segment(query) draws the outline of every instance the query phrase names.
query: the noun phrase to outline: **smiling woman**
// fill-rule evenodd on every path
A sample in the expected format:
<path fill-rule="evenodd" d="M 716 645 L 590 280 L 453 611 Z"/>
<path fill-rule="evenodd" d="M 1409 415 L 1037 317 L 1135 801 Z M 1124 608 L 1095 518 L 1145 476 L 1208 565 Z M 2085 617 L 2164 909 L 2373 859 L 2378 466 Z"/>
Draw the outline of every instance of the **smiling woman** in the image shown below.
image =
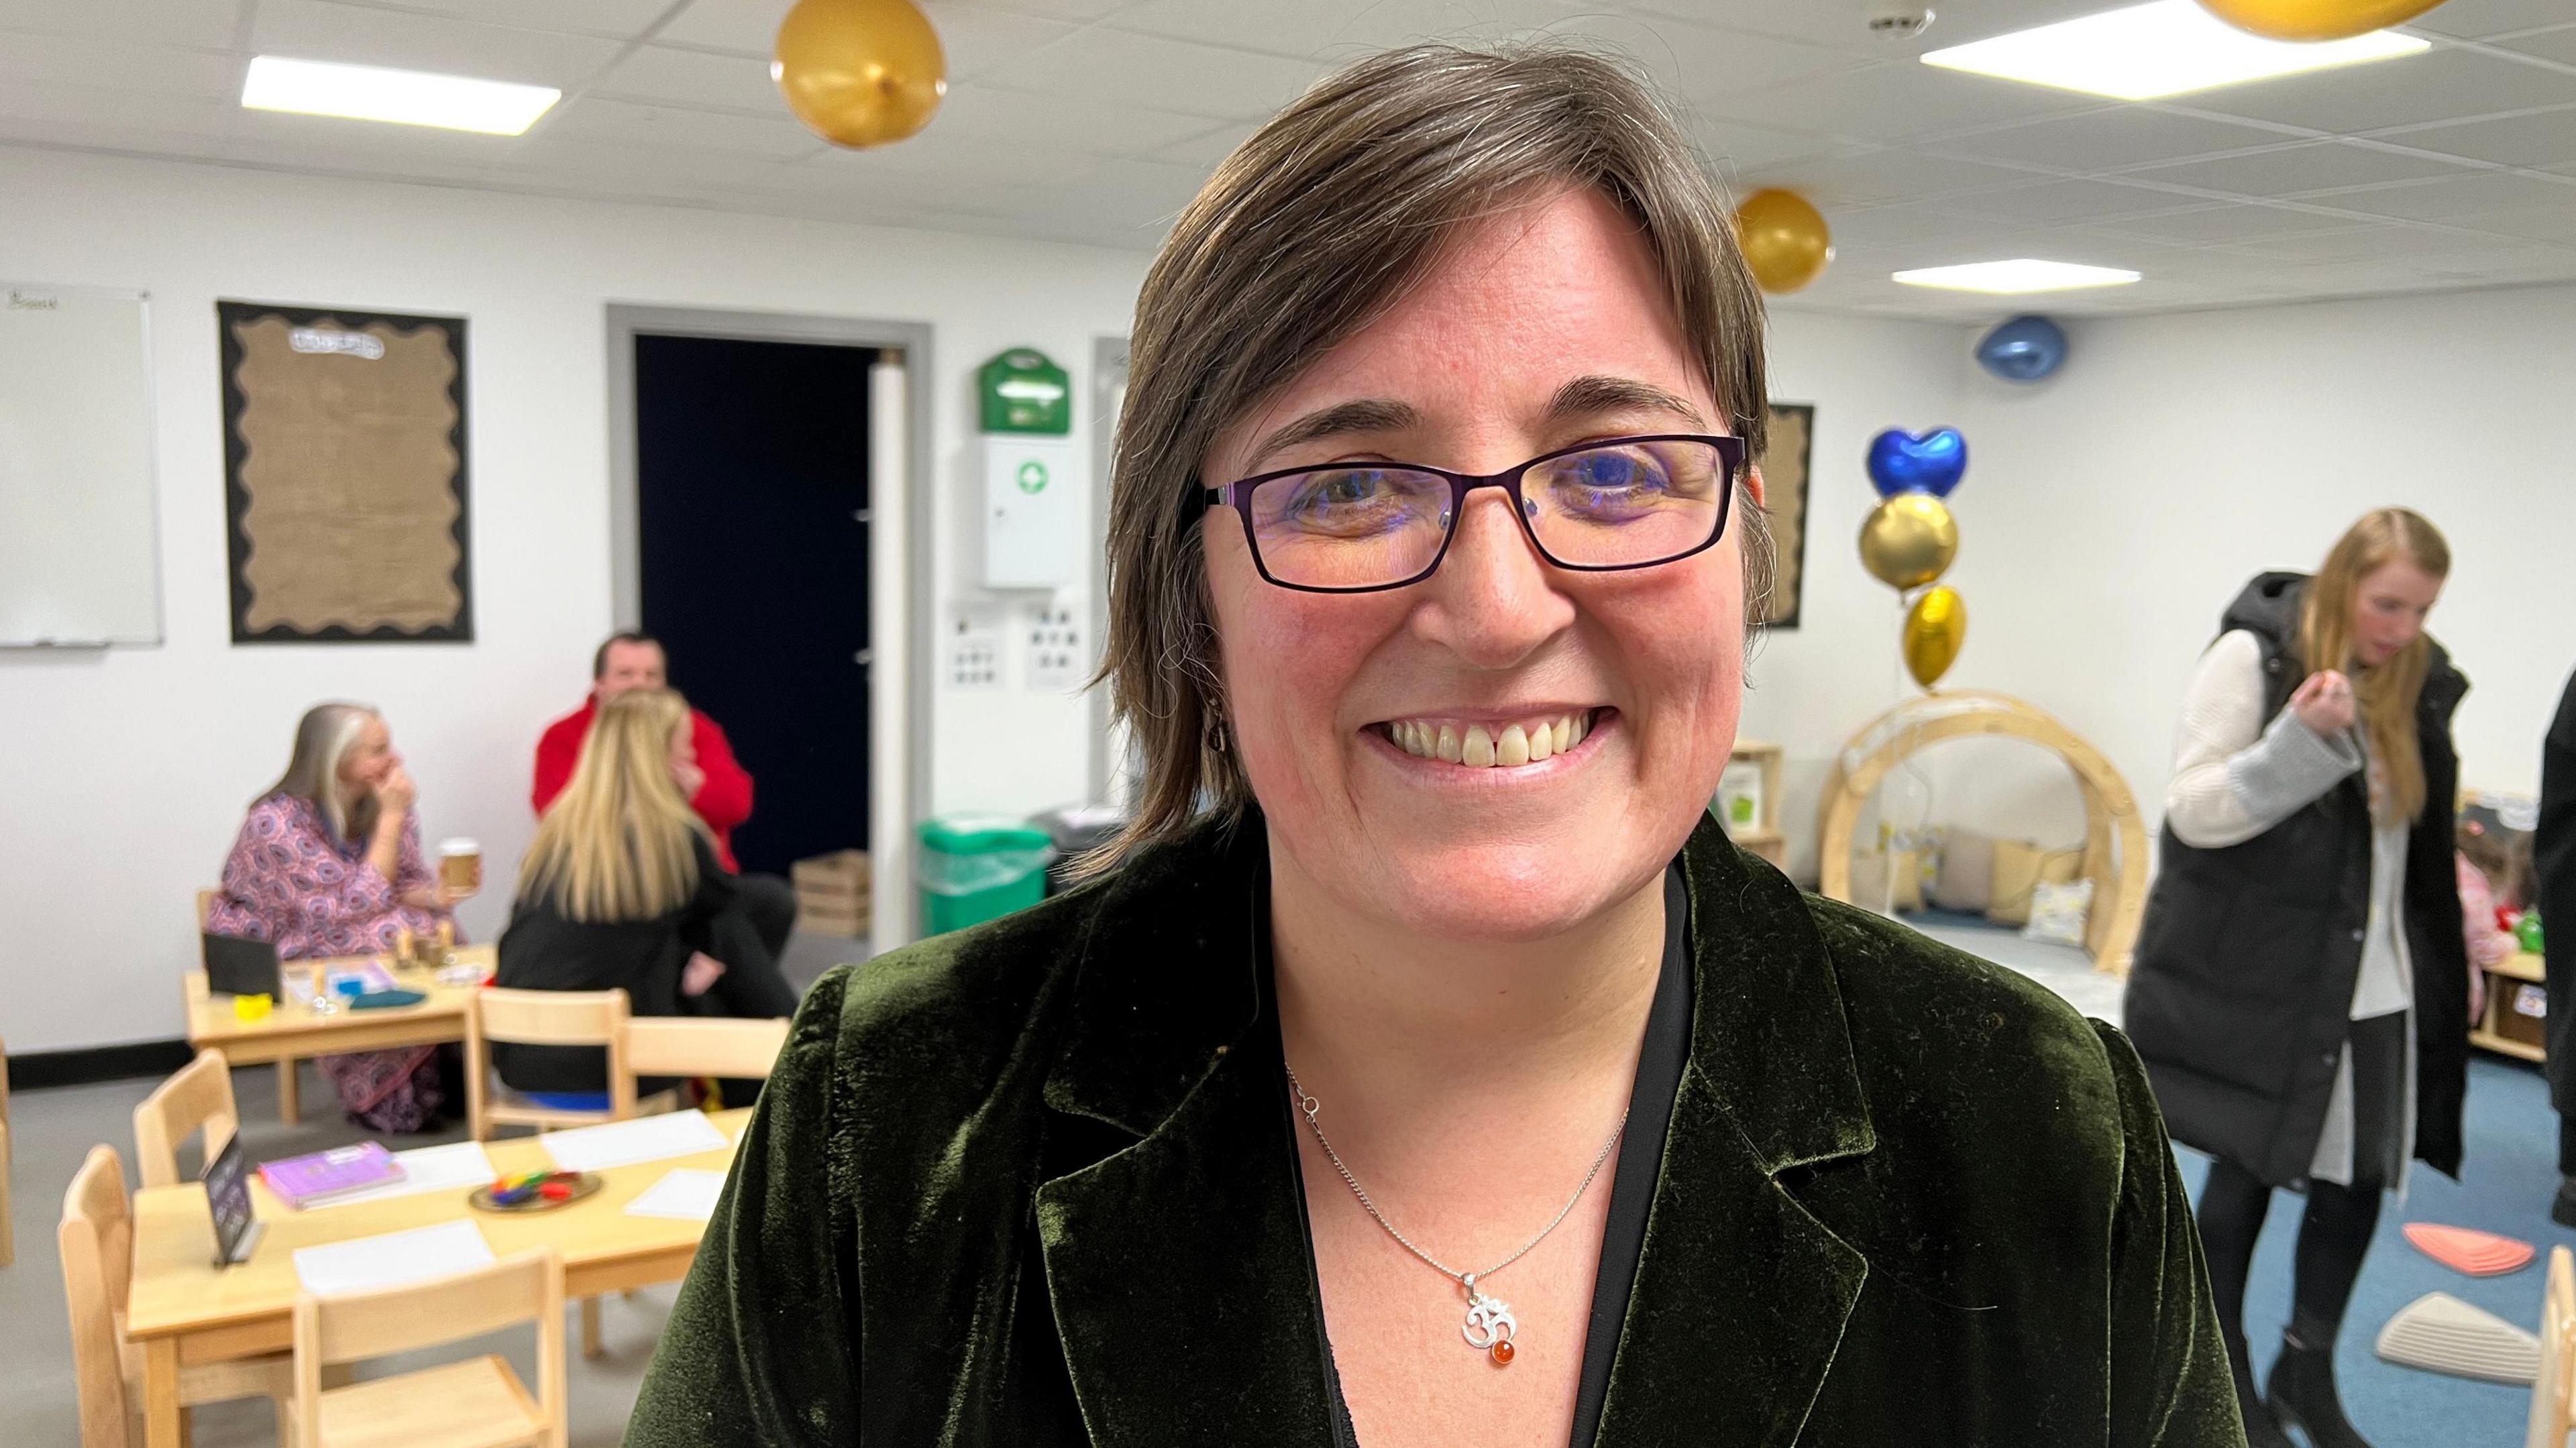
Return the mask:
<path fill-rule="evenodd" d="M 1768 581 L 1758 458 L 1766 409 L 1760 306 L 1713 186 L 1658 103 L 1616 63 L 1583 53 L 1414 48 L 1364 60 L 1320 84 L 1242 145 L 1180 219 L 1140 293 L 1112 504 L 1110 686 L 1145 756 L 1140 810 L 1083 888 L 1024 913 L 827 976 L 810 995 L 640 1401 L 629 1443 L 1406 1444 L 2234 1444 L 2242 1441 L 2193 1232 L 2153 1100 L 2127 1043 L 2020 978 L 1796 889 L 1707 816 L 1740 715 L 1746 624 Z"/>

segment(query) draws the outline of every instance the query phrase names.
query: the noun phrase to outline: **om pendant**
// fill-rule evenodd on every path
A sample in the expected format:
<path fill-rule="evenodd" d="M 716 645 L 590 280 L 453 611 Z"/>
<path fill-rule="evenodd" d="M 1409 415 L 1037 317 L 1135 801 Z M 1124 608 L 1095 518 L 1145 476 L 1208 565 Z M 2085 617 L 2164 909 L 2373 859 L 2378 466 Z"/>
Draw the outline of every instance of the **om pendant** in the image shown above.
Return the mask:
<path fill-rule="evenodd" d="M 1487 1353 L 1496 1366 L 1507 1366 L 1515 1356 L 1514 1338 L 1517 1325 L 1507 1303 L 1482 1293 L 1476 1288 L 1474 1275 L 1470 1274 L 1463 1279 L 1469 1301 L 1461 1333 L 1469 1346 Z"/>

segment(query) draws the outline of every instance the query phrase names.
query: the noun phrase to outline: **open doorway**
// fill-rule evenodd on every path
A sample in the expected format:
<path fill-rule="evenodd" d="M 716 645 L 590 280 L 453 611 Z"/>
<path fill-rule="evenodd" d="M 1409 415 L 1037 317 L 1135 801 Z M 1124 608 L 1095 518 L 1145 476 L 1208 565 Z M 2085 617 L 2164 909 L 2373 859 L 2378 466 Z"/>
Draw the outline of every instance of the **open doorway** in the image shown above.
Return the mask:
<path fill-rule="evenodd" d="M 643 334 L 634 339 L 641 627 L 664 642 L 674 685 L 724 728 L 757 789 L 754 812 L 732 841 L 743 870 L 785 875 L 796 860 L 869 845 L 869 379 L 874 350 L 848 346 Z"/>
<path fill-rule="evenodd" d="M 916 674 L 929 653 L 912 638 L 929 613 L 912 605 L 912 580 L 926 576 L 928 509 L 916 508 L 927 400 L 909 381 L 927 362 L 928 328 L 841 319 L 610 306 L 615 622 L 656 634 L 666 644 L 673 683 L 721 725 L 756 786 L 753 814 L 732 839 L 744 870 L 785 874 L 796 860 L 851 847 L 869 850 L 878 887 L 868 938 L 835 944 L 832 959 L 851 959 L 913 938 L 908 839 L 926 792 L 928 687 Z"/>

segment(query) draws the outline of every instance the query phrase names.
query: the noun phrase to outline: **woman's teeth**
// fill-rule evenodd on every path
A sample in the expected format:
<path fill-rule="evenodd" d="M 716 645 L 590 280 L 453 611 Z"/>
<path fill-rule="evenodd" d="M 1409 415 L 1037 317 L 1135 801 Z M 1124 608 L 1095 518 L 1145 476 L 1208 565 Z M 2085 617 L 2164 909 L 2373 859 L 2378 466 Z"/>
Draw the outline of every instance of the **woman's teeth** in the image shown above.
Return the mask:
<path fill-rule="evenodd" d="M 1467 767 L 1515 767 L 1539 762 L 1578 745 L 1588 734 L 1592 714 L 1588 711 L 1503 726 L 1497 734 L 1484 724 L 1464 725 L 1434 720 L 1399 720 L 1386 725 L 1391 740 L 1413 757 L 1438 759 Z"/>

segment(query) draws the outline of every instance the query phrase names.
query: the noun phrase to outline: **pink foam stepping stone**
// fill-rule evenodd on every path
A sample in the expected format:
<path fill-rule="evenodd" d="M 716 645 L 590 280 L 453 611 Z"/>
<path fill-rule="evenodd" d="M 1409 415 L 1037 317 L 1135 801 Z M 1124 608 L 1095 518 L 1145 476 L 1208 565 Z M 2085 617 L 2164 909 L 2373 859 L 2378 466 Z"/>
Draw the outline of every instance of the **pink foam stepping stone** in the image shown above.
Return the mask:
<path fill-rule="evenodd" d="M 2410 1243 L 2436 1262 L 2470 1276 L 2492 1276 L 2516 1271 L 2532 1261 L 2536 1252 L 2533 1244 L 2479 1230 L 2429 1223 L 2407 1223 L 2403 1231 Z"/>

